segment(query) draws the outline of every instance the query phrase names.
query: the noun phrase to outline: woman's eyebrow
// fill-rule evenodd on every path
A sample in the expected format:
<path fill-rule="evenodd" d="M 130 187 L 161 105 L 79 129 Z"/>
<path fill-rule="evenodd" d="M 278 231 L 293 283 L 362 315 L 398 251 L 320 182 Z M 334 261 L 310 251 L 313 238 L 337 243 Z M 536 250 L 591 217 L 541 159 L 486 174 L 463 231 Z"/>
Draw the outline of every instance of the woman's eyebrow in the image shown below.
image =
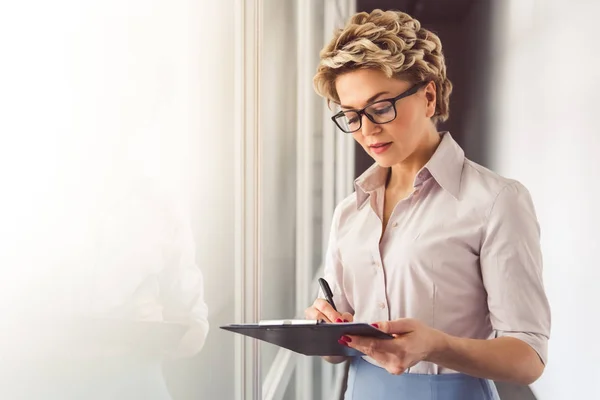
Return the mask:
<path fill-rule="evenodd" d="M 372 96 L 365 102 L 367 105 L 373 101 L 380 96 L 384 94 L 389 94 L 389 92 L 387 91 L 382 91 L 384 92 L 380 92 Z M 351 109 L 355 108 L 353 107 L 344 105 L 340 105 L 341 108 Z"/>

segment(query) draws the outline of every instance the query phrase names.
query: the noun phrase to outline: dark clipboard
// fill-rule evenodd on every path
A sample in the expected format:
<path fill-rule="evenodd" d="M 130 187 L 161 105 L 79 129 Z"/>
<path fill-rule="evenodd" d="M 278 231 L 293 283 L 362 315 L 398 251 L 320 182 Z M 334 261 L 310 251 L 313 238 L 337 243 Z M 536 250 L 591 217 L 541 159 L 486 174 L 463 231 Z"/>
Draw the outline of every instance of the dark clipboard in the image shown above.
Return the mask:
<path fill-rule="evenodd" d="M 394 337 L 383 332 L 366 323 L 327 323 L 319 321 L 295 320 L 264 322 L 257 324 L 234 324 L 219 327 L 222 329 L 254 338 L 285 348 L 298 353 L 310 356 L 360 356 L 365 355 L 356 350 L 338 343 L 342 335 L 367 336 L 382 339 L 390 339 Z"/>

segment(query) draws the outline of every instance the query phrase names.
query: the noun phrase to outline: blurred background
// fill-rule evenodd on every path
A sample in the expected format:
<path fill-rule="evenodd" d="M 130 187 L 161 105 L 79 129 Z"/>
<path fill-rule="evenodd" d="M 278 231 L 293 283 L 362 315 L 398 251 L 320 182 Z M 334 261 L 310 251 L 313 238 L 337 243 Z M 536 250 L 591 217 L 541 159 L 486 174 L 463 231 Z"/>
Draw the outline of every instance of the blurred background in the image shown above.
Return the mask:
<path fill-rule="evenodd" d="M 441 37 L 453 88 L 449 119 L 439 130 L 450 130 L 472 160 L 525 184 L 531 192 L 541 225 L 545 282 L 553 316 L 548 365 L 542 378 L 529 388 L 499 384 L 502 399 L 594 399 L 600 353 L 593 334 L 600 329 L 598 316 L 600 269 L 594 256 L 599 222 L 600 184 L 594 173 L 600 170 L 600 141 L 595 116 L 600 78 L 598 46 L 594 30 L 600 3 L 592 1 L 526 0 L 105 0 L 0 2 L 0 317 L 0 399 L 337 399 L 343 391 L 347 369 L 239 337 L 218 328 L 224 324 L 299 316 L 315 297 L 334 206 L 353 190 L 352 182 L 372 161 L 329 121 L 331 112 L 311 88 L 320 49 L 352 13 L 380 8 L 406 11 Z"/>

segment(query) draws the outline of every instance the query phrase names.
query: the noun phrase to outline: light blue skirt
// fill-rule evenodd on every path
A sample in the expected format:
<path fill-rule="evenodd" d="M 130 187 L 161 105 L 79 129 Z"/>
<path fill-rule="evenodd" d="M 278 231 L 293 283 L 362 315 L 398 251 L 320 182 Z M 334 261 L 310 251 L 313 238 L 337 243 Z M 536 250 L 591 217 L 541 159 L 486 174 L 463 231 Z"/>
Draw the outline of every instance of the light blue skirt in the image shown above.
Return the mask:
<path fill-rule="evenodd" d="M 392 375 L 384 369 L 371 364 L 360 357 L 356 357 L 352 362 L 349 371 L 347 389 L 345 395 L 345 400 L 486 400 L 500 400 L 499 396 L 493 382 L 489 380 L 476 378 L 463 374 L 442 374 L 438 375 L 412 374 Z"/>

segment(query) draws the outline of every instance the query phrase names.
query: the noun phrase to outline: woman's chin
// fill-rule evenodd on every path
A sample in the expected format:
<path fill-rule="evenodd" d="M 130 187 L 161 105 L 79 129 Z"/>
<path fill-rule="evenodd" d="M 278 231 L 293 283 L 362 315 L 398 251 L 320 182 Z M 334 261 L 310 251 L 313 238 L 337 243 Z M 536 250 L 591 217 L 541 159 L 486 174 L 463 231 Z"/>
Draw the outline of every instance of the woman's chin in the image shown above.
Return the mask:
<path fill-rule="evenodd" d="M 371 156 L 377 164 L 379 166 L 383 168 L 389 168 L 395 164 L 397 164 L 392 158 L 383 156 L 371 155 Z"/>

